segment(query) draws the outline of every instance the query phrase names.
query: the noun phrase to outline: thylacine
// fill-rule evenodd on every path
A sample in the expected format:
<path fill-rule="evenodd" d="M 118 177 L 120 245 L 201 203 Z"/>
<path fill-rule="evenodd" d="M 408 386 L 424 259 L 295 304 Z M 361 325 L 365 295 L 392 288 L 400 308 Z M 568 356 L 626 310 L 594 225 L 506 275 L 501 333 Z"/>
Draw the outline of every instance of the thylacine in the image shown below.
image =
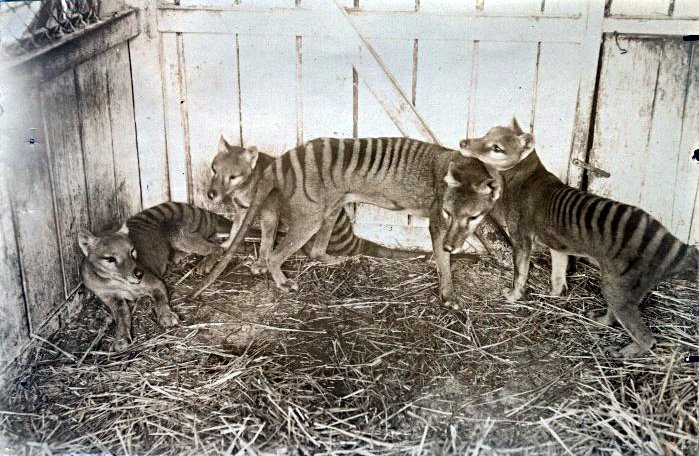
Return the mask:
<path fill-rule="evenodd" d="M 512 302 L 522 297 L 527 281 L 532 244 L 537 242 L 549 248 L 552 256 L 551 295 L 559 296 L 567 286 L 565 277 L 568 255 L 590 257 L 599 264 L 601 276 L 601 289 L 608 305 L 607 312 L 596 320 L 608 325 L 619 321 L 634 340 L 617 355 L 631 356 L 643 353 L 652 348 L 656 340 L 641 318 L 639 304 L 648 291 L 662 279 L 683 271 L 696 271 L 698 255 L 696 249 L 680 241 L 670 233 L 655 219 L 639 208 L 594 195 L 568 186 L 546 170 L 535 152 L 533 135 L 522 131 L 514 118 L 511 126 L 491 128 L 484 137 L 461 140 L 462 155 L 477 158 L 501 172 L 504 180 L 503 196 L 492 213 L 504 219 L 513 243 L 515 271 L 513 288 L 505 290 L 505 297 Z"/>
<path fill-rule="evenodd" d="M 129 218 L 119 230 L 105 233 L 97 236 L 86 230 L 80 231 L 78 242 L 85 256 L 80 269 L 82 280 L 86 287 L 108 306 L 116 323 L 116 331 L 113 349 L 122 351 L 131 341 L 131 316 L 130 303 L 146 296 L 152 297 L 155 302 L 155 312 L 160 325 L 166 328 L 178 325 L 178 318 L 169 305 L 168 292 L 162 279 L 173 254 L 177 252 L 193 253 L 207 257 L 200 267 L 205 271 L 214 265 L 223 249 L 209 240 L 218 233 L 228 233 L 232 227 L 230 221 L 212 212 L 186 204 L 167 202 L 147 209 Z"/>
<path fill-rule="evenodd" d="M 467 236 L 473 232 L 498 199 L 500 186 L 496 172 L 493 176 L 480 161 L 461 157 L 458 151 L 407 138 L 372 138 L 352 139 L 318 138 L 291 150 L 251 177 L 256 180 L 256 191 L 241 227 L 221 262 L 211 272 L 195 295 L 212 283 L 225 267 L 242 240 L 244 232 L 269 196 L 276 192 L 282 213 L 289 218 L 288 234 L 267 258 L 267 267 L 278 287 L 284 290 L 294 287 L 281 272 L 280 265 L 316 235 L 309 255 L 314 258 L 333 263 L 336 259 L 325 252 L 339 211 L 345 204 L 353 202 L 369 203 L 392 210 L 401 210 L 416 215 L 431 218 L 429 227 L 440 279 L 440 295 L 445 305 L 454 307 L 449 253 L 462 244 Z M 269 226 L 277 226 L 274 218 Z"/>
<path fill-rule="evenodd" d="M 221 136 L 211 167 L 212 173 L 207 193 L 208 198 L 216 203 L 226 202 L 238 209 L 246 210 L 250 204 L 256 188 L 257 180 L 254 175 L 256 169 L 261 170 L 274 162 L 275 158 L 260 151 L 254 146 L 244 148 L 231 145 Z M 339 213 L 328 244 L 327 253 L 331 255 L 344 256 L 363 255 L 387 258 L 402 258 L 418 256 L 421 252 L 391 249 L 361 238 L 355 235 L 352 229 L 352 223 L 344 207 Z M 271 239 L 272 242 L 264 242 L 260 249 L 260 258 L 251 268 L 254 274 L 264 273 L 266 266 L 266 259 L 271 251 L 276 229 L 277 218 L 274 214 L 280 210 L 279 192 L 273 191 L 267 199 L 260 211 L 261 226 L 264 240 Z M 240 226 L 241 218 L 235 220 L 229 240 L 223 244 L 224 249 L 231 242 Z M 312 240 L 303 246 L 304 254 L 310 255 Z M 272 233 L 272 237 L 266 236 L 267 229 Z M 287 218 L 283 217 L 285 223 Z"/>

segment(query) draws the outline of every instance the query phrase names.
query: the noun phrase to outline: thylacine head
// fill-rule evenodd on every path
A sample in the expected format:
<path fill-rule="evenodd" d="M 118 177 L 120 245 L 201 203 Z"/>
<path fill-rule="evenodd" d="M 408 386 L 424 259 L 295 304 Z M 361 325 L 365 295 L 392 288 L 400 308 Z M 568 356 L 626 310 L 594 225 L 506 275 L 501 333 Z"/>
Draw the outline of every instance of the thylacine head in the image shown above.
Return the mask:
<path fill-rule="evenodd" d="M 498 171 L 505 171 L 510 169 L 534 152 L 534 139 L 532 134 L 523 132 L 514 116 L 511 125 L 491 128 L 482 138 L 472 138 L 464 139 L 460 142 L 461 154 L 467 157 L 474 157 Z"/>
<path fill-rule="evenodd" d="M 474 233 L 476 229 L 493 207 L 500 196 L 501 190 L 501 184 L 497 173 L 483 173 L 485 167 L 475 160 L 458 160 L 450 161 L 444 181 L 447 185 L 442 198 L 442 208 L 441 212 L 446 228 L 446 232 L 443 244 L 444 250 L 450 252 L 463 245 L 467 237 Z"/>
<path fill-rule="evenodd" d="M 243 201 L 249 190 L 250 179 L 259 157 L 258 149 L 254 146 L 245 148 L 231 145 L 221 136 L 211 168 L 212 175 L 207 193 L 208 198 L 217 204 L 231 198 L 238 206 L 247 207 L 250 201 Z"/>
<path fill-rule="evenodd" d="M 78 237 L 79 245 L 85 256 L 81 270 L 83 277 L 83 281 L 90 281 L 84 276 L 88 274 L 94 274 L 95 278 L 101 282 L 112 282 L 115 287 L 119 287 L 132 294 L 141 287 L 145 273 L 144 269 L 138 262 L 138 252 L 128 235 L 128 231 L 125 225 L 120 230 L 106 233 L 101 235 L 95 235 L 88 230 L 81 230 Z M 92 288 L 91 284 L 86 282 L 87 288 Z"/>

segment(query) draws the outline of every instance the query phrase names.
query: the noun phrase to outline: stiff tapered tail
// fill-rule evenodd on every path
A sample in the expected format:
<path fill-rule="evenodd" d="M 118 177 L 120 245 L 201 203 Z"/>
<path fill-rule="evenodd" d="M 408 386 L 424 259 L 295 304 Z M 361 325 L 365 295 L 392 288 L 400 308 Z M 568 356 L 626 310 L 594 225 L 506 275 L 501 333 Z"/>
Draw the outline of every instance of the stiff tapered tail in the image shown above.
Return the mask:
<path fill-rule="evenodd" d="M 209 272 L 201 286 L 190 295 L 191 298 L 196 298 L 218 278 L 228 265 L 242 243 L 248 230 L 252 224 L 252 220 L 259 210 L 264 200 L 271 190 L 272 184 L 267 185 L 258 185 L 254 194 L 252 203 L 247 211 L 244 219 L 231 244 L 219 260 L 214 268 Z M 259 174 L 257 178 L 262 174 L 262 170 L 256 168 L 255 172 Z M 261 178 L 258 182 L 262 182 Z"/>

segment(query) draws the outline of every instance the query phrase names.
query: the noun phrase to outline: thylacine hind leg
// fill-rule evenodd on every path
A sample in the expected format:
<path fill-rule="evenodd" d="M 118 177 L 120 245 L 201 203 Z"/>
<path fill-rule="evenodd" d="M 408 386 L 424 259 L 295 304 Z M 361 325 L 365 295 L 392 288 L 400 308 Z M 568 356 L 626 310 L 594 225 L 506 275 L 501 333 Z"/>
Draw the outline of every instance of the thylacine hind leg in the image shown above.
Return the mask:
<path fill-rule="evenodd" d="M 188 253 L 193 253 L 205 257 L 197 267 L 198 272 L 202 272 L 206 273 L 211 270 L 218 260 L 223 250 L 221 246 L 210 241 L 203 237 L 202 233 L 194 232 L 188 232 L 184 228 L 169 236 L 172 247 L 177 251 Z"/>
<path fill-rule="evenodd" d="M 553 296 L 560 296 L 567 291 L 566 274 L 568 262 L 568 254 L 550 248 L 551 258 L 551 290 L 550 294 Z"/>
<path fill-rule="evenodd" d="M 283 291 L 288 291 L 291 289 L 298 289 L 298 286 L 294 282 L 287 279 L 281 270 L 281 266 L 286 259 L 294 253 L 301 249 L 323 225 L 323 218 L 317 215 L 301 214 L 293 214 L 292 218 L 289 223 L 289 228 L 285 237 L 271 253 L 267 261 L 268 269 L 273 278 L 277 287 Z"/>
<path fill-rule="evenodd" d="M 639 305 L 651 287 L 641 285 L 633 286 L 629 283 L 638 283 L 637 281 L 623 280 L 617 277 L 605 277 L 604 272 L 601 284 L 602 293 L 608 305 L 608 312 L 597 321 L 607 324 L 618 321 L 634 341 L 615 354 L 622 357 L 630 357 L 642 354 L 651 349 L 655 345 L 656 340 L 642 318 Z"/>
<path fill-rule="evenodd" d="M 319 231 L 313 237 L 312 245 L 309 254 L 309 258 L 328 264 L 337 264 L 345 260 L 327 253 L 327 249 L 332 233 L 340 212 L 343 208 L 338 208 L 325 218 Z"/>
<path fill-rule="evenodd" d="M 260 216 L 261 240 L 258 259 L 251 265 L 250 270 L 253 275 L 259 275 L 267 272 L 267 261 L 271 253 L 273 248 L 279 221 L 280 201 L 280 195 L 278 191 L 273 191 L 266 199 L 260 211 Z"/>

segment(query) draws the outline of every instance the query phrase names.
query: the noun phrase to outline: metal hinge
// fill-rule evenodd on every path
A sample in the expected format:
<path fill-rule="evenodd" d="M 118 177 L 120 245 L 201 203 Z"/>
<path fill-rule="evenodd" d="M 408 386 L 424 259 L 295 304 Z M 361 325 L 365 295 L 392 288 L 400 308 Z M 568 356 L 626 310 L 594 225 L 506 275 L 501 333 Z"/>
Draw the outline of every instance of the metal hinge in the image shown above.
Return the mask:
<path fill-rule="evenodd" d="M 611 177 L 610 173 L 606 171 L 584 162 L 577 158 L 572 160 L 572 164 L 585 169 L 594 177 L 607 178 Z"/>

